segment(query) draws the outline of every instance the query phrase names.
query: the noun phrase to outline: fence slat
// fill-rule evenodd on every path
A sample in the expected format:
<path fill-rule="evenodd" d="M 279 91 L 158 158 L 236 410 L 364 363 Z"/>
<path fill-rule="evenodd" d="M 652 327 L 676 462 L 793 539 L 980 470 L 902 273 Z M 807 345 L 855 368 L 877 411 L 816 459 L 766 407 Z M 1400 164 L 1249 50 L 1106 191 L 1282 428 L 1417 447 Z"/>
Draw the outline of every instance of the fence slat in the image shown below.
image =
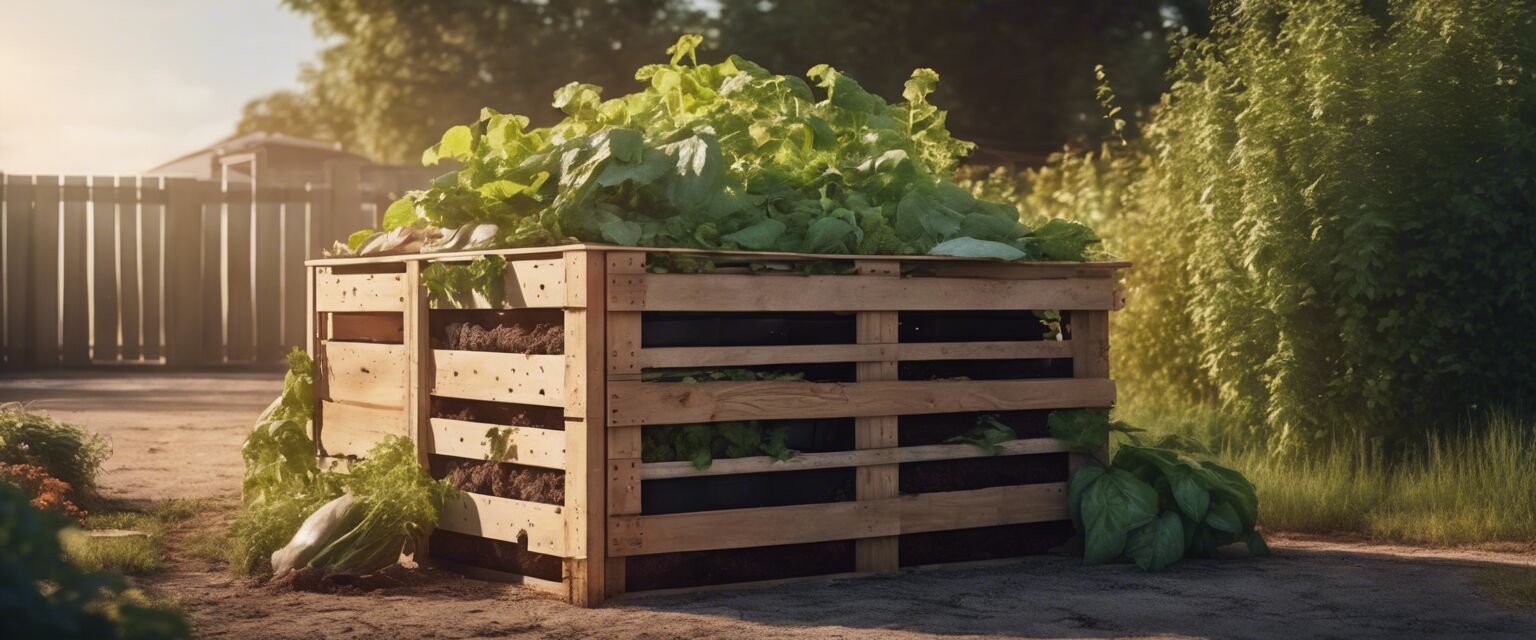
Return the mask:
<path fill-rule="evenodd" d="M 282 277 L 281 218 L 280 191 L 269 189 L 259 189 L 256 194 L 254 259 L 255 263 L 254 278 L 255 344 L 254 360 L 259 363 L 274 362 L 281 357 L 281 281 Z"/>
<path fill-rule="evenodd" d="M 224 361 L 225 332 L 223 298 L 224 293 L 223 242 L 224 211 L 221 186 L 216 183 L 197 183 L 201 192 L 202 216 L 201 284 L 194 282 L 194 286 L 201 286 L 202 347 L 201 362 L 195 364 L 219 363 Z"/>
<path fill-rule="evenodd" d="M 102 361 L 116 361 L 119 354 L 119 330 L 116 189 L 113 177 L 97 176 L 91 179 L 91 231 L 89 244 L 92 255 L 92 302 L 91 317 L 94 330 L 92 341 L 92 359 Z"/>
<path fill-rule="evenodd" d="M 58 265 L 60 245 L 60 203 L 61 195 L 58 176 L 38 176 L 36 180 L 33 231 L 31 280 L 34 286 L 32 299 L 33 317 L 32 328 L 33 364 L 40 367 L 56 366 L 60 362 L 59 337 L 60 271 Z"/>
<path fill-rule="evenodd" d="M 139 232 L 138 202 L 139 196 L 135 178 L 130 176 L 119 177 L 115 199 L 117 203 L 116 220 L 118 230 L 117 263 L 118 297 L 120 337 L 120 357 L 125 360 L 137 360 L 141 359 L 140 336 Z"/>
<path fill-rule="evenodd" d="M 160 184 L 160 177 L 141 177 L 140 192 L 140 240 L 141 273 L 142 357 L 147 360 L 158 360 L 162 355 L 161 343 L 162 309 L 161 261 L 163 205 L 165 196 Z"/>
<path fill-rule="evenodd" d="M 32 307 L 33 289 L 36 285 L 32 276 L 31 247 L 34 241 L 32 224 L 36 215 L 33 209 L 34 190 L 30 178 L 21 176 L 5 176 L 6 246 L 4 267 L 7 302 L 6 311 L 6 369 L 15 370 L 23 368 L 30 359 L 28 352 L 31 319 L 28 312 Z"/>
<path fill-rule="evenodd" d="M 227 253 L 226 268 L 227 285 L 226 314 L 226 355 L 229 362 L 249 362 L 253 356 L 253 321 L 251 260 L 252 221 L 251 190 L 248 184 L 231 184 L 226 194 L 227 210 L 226 249 Z"/>
<path fill-rule="evenodd" d="M 165 180 L 164 245 L 164 265 L 165 355 L 167 367 L 188 368 L 204 364 L 209 354 L 205 352 L 205 331 L 216 331 L 216 326 L 204 323 L 204 286 L 210 279 L 204 273 L 218 273 L 217 268 L 205 269 L 201 244 L 207 235 L 204 224 L 207 220 L 205 204 L 215 192 L 205 184 L 182 178 L 170 178 Z"/>
<path fill-rule="evenodd" d="M 291 347 L 303 347 L 305 343 L 306 284 L 303 263 L 307 253 L 308 245 L 307 233 L 308 229 L 306 194 L 302 189 L 287 189 L 282 212 L 283 223 L 282 262 L 282 342 L 285 351 Z"/>
<path fill-rule="evenodd" d="M 88 365 L 90 361 L 89 284 L 87 270 L 87 204 L 88 195 L 87 178 L 80 176 L 65 177 L 64 195 L 62 251 L 63 255 L 62 359 L 66 366 Z"/>

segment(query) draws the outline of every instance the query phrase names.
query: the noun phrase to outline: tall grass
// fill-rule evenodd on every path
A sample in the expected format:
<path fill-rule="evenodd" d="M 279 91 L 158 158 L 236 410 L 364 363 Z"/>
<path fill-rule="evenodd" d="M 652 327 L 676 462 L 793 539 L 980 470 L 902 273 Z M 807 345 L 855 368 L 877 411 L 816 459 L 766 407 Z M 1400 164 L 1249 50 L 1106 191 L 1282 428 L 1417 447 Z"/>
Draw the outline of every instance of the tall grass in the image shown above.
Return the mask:
<path fill-rule="evenodd" d="M 1377 442 L 1361 439 L 1341 440 L 1307 453 L 1276 456 L 1259 447 L 1217 439 L 1232 434 L 1219 415 L 1198 411 L 1180 412 L 1163 408 L 1134 406 L 1122 412 L 1122 417 L 1157 434 L 1177 433 L 1216 444 L 1216 459 L 1243 472 L 1257 487 L 1261 505 L 1260 524 L 1268 531 L 1363 535 L 1378 540 L 1441 545 L 1457 545 L 1505 542 L 1530 545 L 1536 540 L 1536 422 L 1497 411 L 1411 445 L 1388 451 Z"/>

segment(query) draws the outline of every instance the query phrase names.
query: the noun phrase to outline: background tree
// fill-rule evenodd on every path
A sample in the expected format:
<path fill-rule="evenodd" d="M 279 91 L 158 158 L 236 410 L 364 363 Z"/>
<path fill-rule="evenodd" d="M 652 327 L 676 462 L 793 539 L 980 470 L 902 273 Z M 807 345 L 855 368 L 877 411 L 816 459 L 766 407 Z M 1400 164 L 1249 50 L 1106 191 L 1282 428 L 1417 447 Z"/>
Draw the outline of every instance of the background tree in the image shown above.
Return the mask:
<path fill-rule="evenodd" d="M 1204 0 L 1124 0 L 1066 3 L 1049 0 L 972 0 L 964 2 L 845 0 L 839 2 L 722 0 L 718 16 L 705 15 L 693 0 L 483 0 L 425 3 L 402 0 L 285 0 L 290 8 L 311 17 L 318 35 L 336 42 L 301 73 L 302 92 L 281 91 L 249 103 L 238 130 L 279 132 L 336 142 L 385 162 L 411 162 L 449 126 L 474 119 L 482 105 L 531 117 L 545 125 L 558 114 L 549 105 L 553 90 L 573 80 L 599 84 L 612 97 L 635 89 L 631 70 L 659 58 L 682 31 L 707 33 L 706 58 L 736 52 L 781 73 L 799 74 L 823 61 L 841 69 L 889 99 L 899 99 L 902 83 L 915 67 L 935 67 L 943 76 L 936 101 L 950 111 L 949 125 L 962 137 L 979 140 L 985 148 L 1042 157 L 1069 141 L 1091 141 L 1104 130 L 1093 102 L 1094 65 L 1102 63 L 1124 84 L 1118 88 L 1129 111 L 1154 102 L 1166 86 L 1163 76 L 1168 60 L 1165 34 L 1170 30 L 1206 28 Z"/>

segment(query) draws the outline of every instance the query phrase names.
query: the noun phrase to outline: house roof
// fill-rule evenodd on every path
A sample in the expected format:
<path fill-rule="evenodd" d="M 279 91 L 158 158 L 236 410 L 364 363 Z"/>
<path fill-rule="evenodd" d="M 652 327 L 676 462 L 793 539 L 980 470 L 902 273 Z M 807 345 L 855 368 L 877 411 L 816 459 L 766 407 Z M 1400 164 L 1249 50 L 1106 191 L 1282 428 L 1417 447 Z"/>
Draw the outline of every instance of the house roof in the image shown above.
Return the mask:
<path fill-rule="evenodd" d="M 283 147 L 314 150 L 323 154 L 339 156 L 350 156 L 364 162 L 370 161 L 361 155 L 342 150 L 339 143 L 327 143 L 278 133 L 255 132 L 244 134 L 234 134 L 204 148 L 198 149 L 162 163 L 146 171 L 146 173 L 153 173 L 170 166 L 198 156 L 218 157 L 264 147 Z"/>

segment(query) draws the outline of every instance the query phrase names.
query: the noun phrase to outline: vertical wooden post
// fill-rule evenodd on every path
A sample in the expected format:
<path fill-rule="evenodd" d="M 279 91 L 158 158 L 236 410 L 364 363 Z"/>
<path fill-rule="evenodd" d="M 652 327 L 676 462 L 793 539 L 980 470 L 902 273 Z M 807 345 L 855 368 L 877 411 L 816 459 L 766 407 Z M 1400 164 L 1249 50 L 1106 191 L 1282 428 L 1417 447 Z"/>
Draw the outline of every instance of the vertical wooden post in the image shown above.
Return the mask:
<path fill-rule="evenodd" d="M 141 196 L 140 227 L 142 231 L 142 306 L 143 357 L 148 360 L 158 360 L 163 357 L 162 342 L 162 329 L 165 315 L 163 277 L 163 256 L 166 252 L 163 240 L 165 192 L 162 188 L 160 177 L 141 177 Z"/>
<path fill-rule="evenodd" d="M 227 185 L 225 194 L 226 212 L 226 306 L 225 311 L 226 333 L 226 357 L 231 362 L 250 362 L 254 357 L 252 255 L 252 205 L 254 194 L 251 183 L 232 182 Z"/>
<path fill-rule="evenodd" d="M 1069 311 L 1068 325 L 1073 357 L 1073 378 L 1109 378 L 1109 311 L 1079 311 Z M 1086 462 L 1088 455 L 1075 453 L 1069 455 L 1069 472 L 1074 471 Z M 1102 462 L 1108 460 L 1107 446 L 1094 456 Z"/>
<path fill-rule="evenodd" d="M 224 362 L 226 329 L 224 315 L 225 282 L 224 277 L 224 261 L 226 254 L 223 240 L 225 223 L 224 192 L 221 182 L 201 181 L 196 183 L 201 199 L 201 273 L 199 286 L 202 290 L 199 313 L 202 320 L 202 339 L 201 364 Z"/>
<path fill-rule="evenodd" d="M 164 221 L 166 243 L 164 247 L 165 260 L 164 320 L 166 340 L 166 363 L 168 367 L 185 369 L 202 365 L 204 360 L 204 324 L 203 320 L 204 272 L 201 249 L 204 233 L 203 197 L 205 189 L 196 181 L 182 178 L 169 178 L 165 180 L 166 203 Z"/>
<path fill-rule="evenodd" d="M 430 337 L 430 310 L 427 292 L 421 281 L 422 260 L 414 259 L 406 262 L 405 284 L 407 291 L 403 325 L 407 360 L 407 375 L 405 395 L 407 431 L 415 444 L 418 460 L 423 469 L 430 469 L 429 453 L 432 449 L 432 435 L 430 423 L 430 399 L 433 376 Z M 425 565 L 430 555 L 427 535 L 416 541 L 414 558 L 418 564 Z"/>
<path fill-rule="evenodd" d="M 282 216 L 281 202 L 283 190 L 269 187 L 258 187 L 255 196 L 254 228 L 254 312 L 255 316 L 254 335 L 255 342 L 254 361 L 260 364 L 280 361 L 284 351 L 282 347 L 282 297 L 283 261 Z"/>
<path fill-rule="evenodd" d="M 80 176 L 67 176 L 64 183 L 62 239 L 63 285 L 62 293 L 63 307 L 61 318 L 62 328 L 62 361 L 67 366 L 84 366 L 90 363 L 89 345 L 91 338 L 89 320 L 90 299 L 88 290 L 87 255 L 87 201 L 89 194 L 86 177 Z"/>
<path fill-rule="evenodd" d="M 31 261 L 31 280 L 33 284 L 32 307 L 32 365 L 40 367 L 58 366 L 60 359 L 59 327 L 60 283 L 60 271 L 58 265 L 60 246 L 60 196 L 59 178 L 54 176 L 37 176 L 35 185 L 34 218 L 32 227 L 33 237 Z"/>
<path fill-rule="evenodd" d="M 112 177 L 96 176 L 91 179 L 91 205 L 90 248 L 93 259 L 91 279 L 92 283 L 91 322 L 93 326 L 91 358 L 96 361 L 116 361 L 119 354 L 119 319 L 117 271 L 116 187 Z"/>
<path fill-rule="evenodd" d="M 321 222 L 320 226 L 323 230 L 322 247 L 329 247 L 332 241 L 343 240 L 353 231 L 371 226 L 371 220 L 366 219 L 361 210 L 361 164 L 354 160 L 337 160 L 326 163 L 326 171 L 329 190 L 328 214 Z"/>
<path fill-rule="evenodd" d="M 567 548 L 572 558 L 566 559 L 564 570 L 568 601 L 579 606 L 587 607 L 599 605 L 605 597 L 606 506 L 605 355 L 604 309 L 602 294 L 606 265 L 604 252 L 581 250 L 564 253 L 566 296 L 564 316 L 565 350 L 565 390 L 564 424 L 566 444 L 565 505 Z"/>
<path fill-rule="evenodd" d="M 613 427 L 606 428 L 607 444 L 607 515 L 639 515 L 642 509 L 640 476 L 642 427 L 635 426 Z M 641 344 L 642 312 L 606 312 L 606 373 L 609 381 L 631 381 L 640 379 L 638 354 Z M 616 299 L 643 293 L 643 281 L 638 277 L 645 273 L 645 253 L 636 251 L 615 252 L 607 253 L 607 266 L 603 301 L 605 308 Z M 612 597 L 625 592 L 626 561 L 624 557 L 609 558 L 604 548 L 606 582 L 605 595 Z M 605 397 L 602 423 L 606 425 L 608 414 Z"/>
<path fill-rule="evenodd" d="M 121 356 L 123 360 L 139 360 L 142 356 L 140 329 L 141 296 L 139 282 L 139 251 L 140 241 L 138 207 L 141 198 L 134 177 L 120 177 L 116 188 L 118 239 L 118 274 L 121 339 Z M 147 185 L 153 178 L 144 178 Z"/>
<path fill-rule="evenodd" d="M 30 342 L 35 289 L 42 285 L 52 285 L 38 282 L 32 272 L 31 249 L 33 243 L 34 193 L 30 179 L 20 176 L 5 176 L 6 240 L 5 262 L 3 266 L 7 298 L 6 347 L 6 369 L 13 371 L 24 369 L 30 363 L 32 354 L 27 352 Z"/>
<path fill-rule="evenodd" d="M 859 539 L 856 543 L 856 570 L 863 572 L 889 572 L 899 569 L 899 540 L 897 536 Z M 899 482 L 899 464 L 860 466 L 856 472 L 856 499 L 860 501 L 894 498 L 898 496 Z M 855 449 L 897 448 L 899 418 L 896 415 L 855 418 Z M 857 344 L 896 344 L 899 340 L 899 312 L 891 311 L 858 312 L 856 319 Z M 894 349 L 884 361 L 858 362 L 856 373 L 858 382 L 898 380 L 898 370 Z M 900 263 L 891 261 L 862 261 L 854 261 L 860 277 L 900 277 Z"/>

